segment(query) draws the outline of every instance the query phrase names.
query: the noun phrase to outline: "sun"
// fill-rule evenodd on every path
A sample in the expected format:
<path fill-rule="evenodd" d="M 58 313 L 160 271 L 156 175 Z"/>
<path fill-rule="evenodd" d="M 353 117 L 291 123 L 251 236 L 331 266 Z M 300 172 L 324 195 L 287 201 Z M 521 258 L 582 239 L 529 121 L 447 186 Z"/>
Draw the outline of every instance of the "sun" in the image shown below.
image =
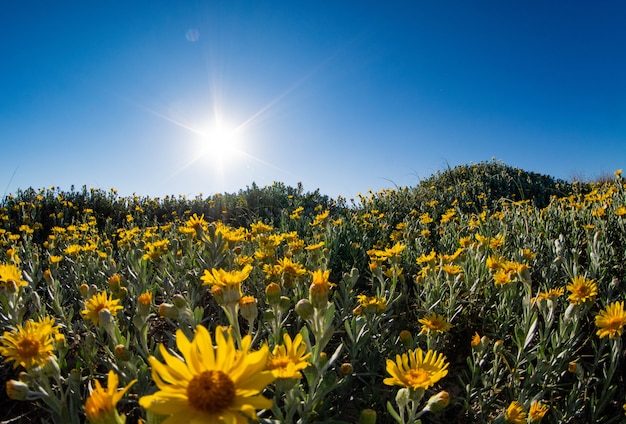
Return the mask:
<path fill-rule="evenodd" d="M 238 156 L 243 152 L 242 147 L 243 140 L 240 128 L 236 127 L 221 119 L 217 119 L 207 126 L 204 130 L 199 132 L 197 157 L 207 161 L 220 171 L 237 160 Z"/>

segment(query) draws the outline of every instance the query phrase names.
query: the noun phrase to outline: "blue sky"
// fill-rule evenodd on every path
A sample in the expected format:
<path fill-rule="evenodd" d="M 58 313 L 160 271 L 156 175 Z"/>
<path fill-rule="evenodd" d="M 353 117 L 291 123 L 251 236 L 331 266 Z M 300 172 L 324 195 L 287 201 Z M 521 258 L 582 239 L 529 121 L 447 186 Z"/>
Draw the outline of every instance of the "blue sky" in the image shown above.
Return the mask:
<path fill-rule="evenodd" d="M 412 185 L 449 166 L 496 159 L 512 166 L 565 179 L 575 176 L 589 179 L 626 167 L 626 2 L 620 0 L 592 1 L 300 1 L 94 1 L 24 2 L 11 0 L 0 3 L 0 143 L 0 191 L 8 193 L 27 188 L 86 186 L 151 197 L 235 192 L 255 182 L 262 187 L 275 181 L 350 198 L 369 189 Z"/>

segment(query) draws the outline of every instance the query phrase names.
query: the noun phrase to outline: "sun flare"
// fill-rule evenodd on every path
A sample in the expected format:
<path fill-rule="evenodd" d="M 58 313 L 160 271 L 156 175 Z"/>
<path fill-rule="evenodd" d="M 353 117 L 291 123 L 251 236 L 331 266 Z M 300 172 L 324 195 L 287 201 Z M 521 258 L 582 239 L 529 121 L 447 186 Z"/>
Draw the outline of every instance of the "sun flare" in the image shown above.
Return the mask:
<path fill-rule="evenodd" d="M 235 160 L 242 150 L 242 139 L 240 129 L 220 120 L 217 121 L 208 126 L 206 130 L 202 131 L 199 138 L 199 143 L 197 157 L 207 161 L 217 168 L 222 169 Z"/>

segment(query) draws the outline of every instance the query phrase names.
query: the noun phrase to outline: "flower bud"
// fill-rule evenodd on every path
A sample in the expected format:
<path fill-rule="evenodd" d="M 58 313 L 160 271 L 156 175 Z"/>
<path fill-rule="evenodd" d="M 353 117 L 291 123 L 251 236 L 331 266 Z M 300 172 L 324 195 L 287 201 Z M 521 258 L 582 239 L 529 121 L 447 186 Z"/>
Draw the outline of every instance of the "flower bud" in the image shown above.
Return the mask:
<path fill-rule="evenodd" d="M 395 399 L 396 403 L 400 409 L 402 409 L 406 408 L 410 400 L 410 389 L 404 387 L 399 389 L 396 395 Z"/>
<path fill-rule="evenodd" d="M 6 288 L 7 292 L 12 294 L 17 293 L 18 289 L 18 287 L 15 281 L 14 280 L 10 280 L 6 282 Z"/>
<path fill-rule="evenodd" d="M 108 333 L 113 334 L 115 330 L 115 323 L 114 318 L 109 309 L 105 308 L 98 311 L 98 317 L 101 325 Z"/>
<path fill-rule="evenodd" d="M 172 299 L 172 301 L 175 306 L 180 309 L 184 309 L 187 305 L 187 302 L 184 297 L 180 294 L 175 294 Z"/>
<path fill-rule="evenodd" d="M 376 424 L 377 416 L 377 414 L 375 410 L 371 409 L 365 409 L 360 412 L 359 420 L 359 424 Z"/>
<path fill-rule="evenodd" d="M 399 337 L 400 341 L 404 347 L 408 349 L 412 349 L 414 345 L 414 341 L 411 332 L 407 330 L 403 330 L 399 333 Z"/>
<path fill-rule="evenodd" d="M 285 296 L 281 296 L 280 299 L 279 305 L 278 306 L 281 313 L 285 313 L 288 310 L 291 303 L 291 301 L 289 297 Z"/>
<path fill-rule="evenodd" d="M 313 317 L 314 309 L 312 303 L 307 299 L 300 299 L 295 306 L 295 311 L 301 318 L 305 320 L 309 320 Z"/>
<path fill-rule="evenodd" d="M 442 391 L 430 397 L 425 408 L 426 409 L 434 413 L 441 411 L 443 409 L 449 405 L 450 399 L 449 393 L 446 391 Z"/>
<path fill-rule="evenodd" d="M 84 283 L 79 287 L 79 291 L 81 295 L 84 299 L 89 299 L 90 297 L 89 290 L 89 286 L 86 284 Z"/>
<path fill-rule="evenodd" d="M 273 310 L 269 309 L 263 312 L 263 320 L 267 322 L 271 321 L 275 319 L 275 314 Z"/>
<path fill-rule="evenodd" d="M 48 269 L 46 269 L 43 274 L 44 281 L 45 281 L 48 286 L 52 286 L 54 284 L 54 280 L 52 276 L 51 271 Z"/>
<path fill-rule="evenodd" d="M 131 356 L 130 352 L 127 347 L 122 344 L 119 344 L 115 346 L 114 350 L 114 354 L 116 358 L 120 360 L 125 362 L 130 360 Z"/>
<path fill-rule="evenodd" d="M 328 288 L 322 284 L 311 284 L 309 290 L 309 299 L 312 305 L 317 309 L 323 309 L 327 308 L 328 304 L 328 300 L 329 292 Z"/>
<path fill-rule="evenodd" d="M 228 305 L 237 304 L 241 297 L 241 292 L 238 286 L 233 285 L 231 286 L 227 286 L 223 287 L 223 299 L 224 305 Z"/>
<path fill-rule="evenodd" d="M 125 299 L 128 295 L 128 289 L 125 287 L 120 287 L 120 288 L 115 294 L 117 298 L 121 300 Z"/>
<path fill-rule="evenodd" d="M 30 391 L 27 384 L 21 381 L 15 380 L 8 380 L 6 383 L 6 392 L 8 397 L 13 400 L 22 400 L 22 401 L 27 399 Z"/>
<path fill-rule="evenodd" d="M 341 374 L 345 376 L 351 375 L 353 372 L 353 366 L 349 363 L 343 363 L 342 365 L 341 363 L 340 370 Z"/>
<path fill-rule="evenodd" d="M 258 314 L 257 300 L 252 296 L 244 296 L 239 300 L 240 312 L 241 316 L 249 322 L 253 322 L 257 318 Z"/>
<path fill-rule="evenodd" d="M 120 289 L 121 277 L 119 274 L 113 274 L 108 278 L 108 282 L 110 289 L 112 292 L 116 292 Z"/>
<path fill-rule="evenodd" d="M 496 355 L 502 352 L 503 348 L 503 340 L 498 340 L 494 343 L 493 350 L 494 354 L 496 354 Z"/>
<path fill-rule="evenodd" d="M 224 292 L 221 286 L 214 285 L 212 286 L 211 287 L 211 292 L 218 305 L 223 306 L 224 304 Z"/>
<path fill-rule="evenodd" d="M 177 319 L 179 315 L 179 309 L 174 306 L 173 304 L 167 303 L 161 303 L 159 306 L 159 315 L 164 318 Z"/>
<path fill-rule="evenodd" d="M 275 283 L 271 283 L 266 286 L 265 292 L 266 296 L 266 301 L 269 305 L 273 305 L 274 306 L 278 304 L 280 300 L 280 298 L 281 290 L 279 285 Z"/>
<path fill-rule="evenodd" d="M 60 368 L 58 364 L 57 359 L 53 356 L 49 356 L 45 361 L 43 367 L 44 373 L 48 376 L 58 378 L 60 374 Z"/>

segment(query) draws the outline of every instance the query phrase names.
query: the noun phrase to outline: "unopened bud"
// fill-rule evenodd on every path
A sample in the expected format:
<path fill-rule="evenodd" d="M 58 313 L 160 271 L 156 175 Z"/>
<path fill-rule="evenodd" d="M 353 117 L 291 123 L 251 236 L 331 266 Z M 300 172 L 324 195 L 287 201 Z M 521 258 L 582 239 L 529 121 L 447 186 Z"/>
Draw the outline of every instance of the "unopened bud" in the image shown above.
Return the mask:
<path fill-rule="evenodd" d="M 8 397 L 13 400 L 20 400 L 22 401 L 27 399 L 30 391 L 27 384 L 21 381 L 15 380 L 8 380 L 6 383 L 6 392 Z"/>
<path fill-rule="evenodd" d="M 114 354 L 116 358 L 120 360 L 125 362 L 130 360 L 131 356 L 130 352 L 127 347 L 122 344 L 119 344 L 115 346 L 114 350 Z"/>
<path fill-rule="evenodd" d="M 359 420 L 359 424 L 376 424 L 377 416 L 377 414 L 375 410 L 371 409 L 365 409 L 360 412 Z"/>
<path fill-rule="evenodd" d="M 89 299 L 90 297 L 89 290 L 89 286 L 86 284 L 84 283 L 79 287 L 79 291 L 81 295 L 84 299 Z"/>
<path fill-rule="evenodd" d="M 263 320 L 267 322 L 271 321 L 275 319 L 275 314 L 273 310 L 269 309 L 263 312 Z"/>
<path fill-rule="evenodd" d="M 128 295 L 128 289 L 125 287 L 120 287 L 120 289 L 115 293 L 117 298 L 121 300 L 125 299 Z"/>
<path fill-rule="evenodd" d="M 275 283 L 271 283 L 266 286 L 265 292 L 266 296 L 266 302 L 270 305 L 276 305 L 280 302 L 281 289 L 279 285 Z"/>
<path fill-rule="evenodd" d="M 179 309 L 174 306 L 173 304 L 167 303 L 161 303 L 159 306 L 159 314 L 161 317 L 173 319 L 177 319 L 179 315 Z"/>
<path fill-rule="evenodd" d="M 340 370 L 341 374 L 345 376 L 351 375 L 353 371 L 353 366 L 349 363 L 343 363 L 342 365 L 341 363 Z"/>
<path fill-rule="evenodd" d="M 216 285 L 212 285 L 214 286 L 211 286 L 211 292 L 218 305 L 223 306 L 224 304 L 224 293 L 222 287 Z"/>
<path fill-rule="evenodd" d="M 285 296 L 281 296 L 280 299 L 279 306 L 278 304 L 279 310 L 283 313 L 284 313 L 288 310 L 290 305 L 291 305 L 291 301 L 289 297 Z"/>
<path fill-rule="evenodd" d="M 410 389 L 404 387 L 399 389 L 396 395 L 395 399 L 396 403 L 401 410 L 407 407 L 408 404 L 410 399 Z"/>
<path fill-rule="evenodd" d="M 249 322 L 253 321 L 257 318 L 258 314 L 257 301 L 253 296 L 244 296 L 239 300 L 240 312 L 241 316 Z"/>
<path fill-rule="evenodd" d="M 186 307 L 187 306 L 187 302 L 184 297 L 180 294 L 175 294 L 172 299 L 173 304 L 178 308 L 182 309 Z"/>
<path fill-rule="evenodd" d="M 44 373 L 48 376 L 58 378 L 60 374 L 60 368 L 58 364 L 57 359 L 53 356 L 49 356 L 45 361 L 43 367 Z"/>
<path fill-rule="evenodd" d="M 300 299 L 295 306 L 295 311 L 302 319 L 307 320 L 311 319 L 313 317 L 314 311 L 313 305 L 311 303 L 308 299 Z"/>
<path fill-rule="evenodd" d="M 442 391 L 430 397 L 427 403 L 426 409 L 434 413 L 440 411 L 448 406 L 450 401 L 450 397 L 448 391 Z"/>
<path fill-rule="evenodd" d="M 412 335 L 410 331 L 406 330 L 402 330 L 399 334 L 399 337 L 400 341 L 404 347 L 408 349 L 412 349 L 414 344 L 413 336 Z"/>
<path fill-rule="evenodd" d="M 502 352 L 503 348 L 503 340 L 498 340 L 494 343 L 493 350 L 494 354 L 498 354 Z"/>
<path fill-rule="evenodd" d="M 48 286 L 52 286 L 54 282 L 51 272 L 49 269 L 46 269 L 43 274 L 44 281 L 45 281 Z"/>

